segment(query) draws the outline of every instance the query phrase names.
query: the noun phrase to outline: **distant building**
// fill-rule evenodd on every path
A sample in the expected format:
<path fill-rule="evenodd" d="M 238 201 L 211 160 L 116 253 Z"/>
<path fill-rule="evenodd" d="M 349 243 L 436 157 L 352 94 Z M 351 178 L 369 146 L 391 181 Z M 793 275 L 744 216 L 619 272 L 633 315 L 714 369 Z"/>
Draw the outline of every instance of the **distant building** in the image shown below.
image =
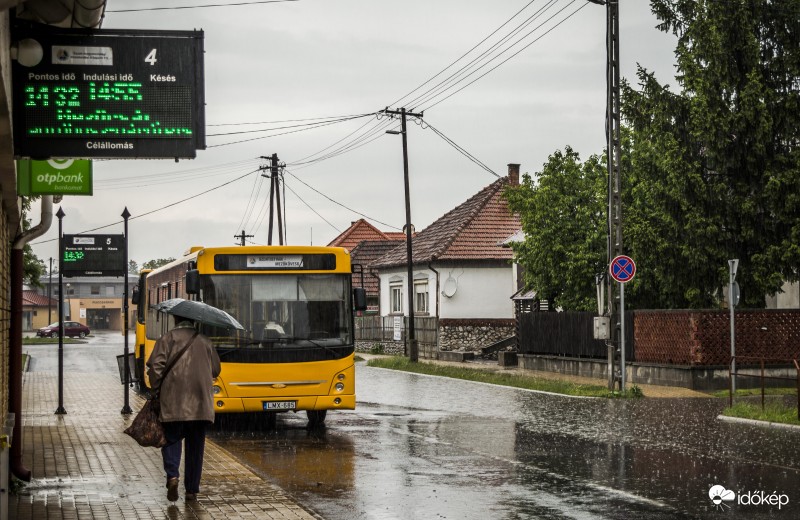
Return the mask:
<path fill-rule="evenodd" d="M 124 277 L 63 277 L 65 318 L 88 326 L 92 330 L 113 330 L 122 332 L 123 326 L 123 302 L 125 283 Z M 57 308 L 59 295 L 58 277 L 54 273 L 52 283 L 52 288 L 49 292 L 50 278 L 42 277 L 41 281 L 44 287 L 36 292 L 45 297 L 49 293 L 55 302 L 51 315 L 53 322 L 58 321 L 58 313 Z M 127 274 L 129 299 L 133 288 L 138 283 L 138 274 Z M 129 328 L 133 329 L 135 322 L 136 307 L 129 302 Z"/>
<path fill-rule="evenodd" d="M 57 318 L 58 306 L 58 301 L 41 294 L 34 290 L 23 290 L 22 297 L 22 329 L 25 331 L 35 330 L 46 326 L 53 322 Z"/>

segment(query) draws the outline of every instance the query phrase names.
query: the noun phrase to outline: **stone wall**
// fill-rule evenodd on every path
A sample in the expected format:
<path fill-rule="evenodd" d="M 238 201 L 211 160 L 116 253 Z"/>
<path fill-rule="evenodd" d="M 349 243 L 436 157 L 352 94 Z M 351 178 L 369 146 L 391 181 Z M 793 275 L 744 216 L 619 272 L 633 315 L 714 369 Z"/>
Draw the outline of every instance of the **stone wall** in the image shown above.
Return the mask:
<path fill-rule="evenodd" d="M 457 351 L 477 352 L 482 348 L 514 335 L 515 331 L 515 320 L 511 319 L 440 319 L 439 324 L 439 349 L 443 351 Z"/>

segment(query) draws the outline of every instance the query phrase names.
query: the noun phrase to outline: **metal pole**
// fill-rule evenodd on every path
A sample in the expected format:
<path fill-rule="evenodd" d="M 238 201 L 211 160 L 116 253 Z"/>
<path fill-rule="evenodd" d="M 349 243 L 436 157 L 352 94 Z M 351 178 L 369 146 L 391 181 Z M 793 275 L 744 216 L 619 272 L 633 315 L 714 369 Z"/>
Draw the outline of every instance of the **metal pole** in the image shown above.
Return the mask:
<path fill-rule="evenodd" d="M 409 331 L 409 360 L 412 362 L 418 362 L 418 347 L 415 334 L 414 313 L 414 290 L 413 267 L 412 228 L 411 223 L 410 194 L 407 142 L 406 112 L 405 108 L 401 108 L 401 127 L 404 169 L 405 208 L 406 216 L 407 264 L 408 292 L 409 318 L 408 333 Z"/>
<path fill-rule="evenodd" d="M 621 390 L 624 394 L 626 390 L 626 368 L 625 361 L 626 363 L 625 340 L 625 319 L 624 288 L 625 284 L 620 282 L 619 286 L 620 298 L 620 322 L 621 326 L 620 335 L 620 346 L 621 355 L 620 353 L 621 369 Z"/>
<path fill-rule="evenodd" d="M 278 159 L 277 154 L 273 153 L 270 159 L 271 160 L 270 175 L 270 209 L 268 231 L 268 245 L 272 245 L 273 228 L 274 224 L 275 200 L 275 179 L 277 175 L 277 171 Z"/>
<path fill-rule="evenodd" d="M 56 215 L 58 219 L 59 223 L 58 235 L 59 239 L 59 274 L 58 278 L 59 288 L 59 335 L 58 358 L 58 407 L 54 414 L 67 414 L 63 404 L 63 346 L 64 318 L 65 314 L 64 309 L 63 270 L 63 251 L 64 251 L 62 227 L 64 214 L 63 208 L 60 207 Z"/>
<path fill-rule="evenodd" d="M 731 361 L 731 390 L 732 396 L 736 391 L 736 378 L 735 325 L 735 314 L 734 310 L 735 306 L 733 301 L 734 297 L 734 285 L 738 263 L 738 259 L 733 259 L 728 261 L 730 270 L 729 290 L 728 301 L 730 316 L 730 339 Z"/>
<path fill-rule="evenodd" d="M 123 314 L 124 324 L 123 328 L 124 338 L 124 354 L 123 359 L 124 371 L 124 403 L 120 413 L 124 414 L 131 414 L 132 410 L 129 404 L 129 385 L 131 378 L 128 360 L 129 352 L 129 306 L 128 267 L 128 248 L 129 242 L 128 221 L 131 214 L 126 207 L 121 215 L 124 221 L 123 271 L 124 275 L 123 300 Z"/>
<path fill-rule="evenodd" d="M 48 324 L 52 323 L 51 311 L 52 309 L 52 270 L 53 260 L 50 256 L 49 263 L 50 268 L 49 273 L 48 298 Z"/>

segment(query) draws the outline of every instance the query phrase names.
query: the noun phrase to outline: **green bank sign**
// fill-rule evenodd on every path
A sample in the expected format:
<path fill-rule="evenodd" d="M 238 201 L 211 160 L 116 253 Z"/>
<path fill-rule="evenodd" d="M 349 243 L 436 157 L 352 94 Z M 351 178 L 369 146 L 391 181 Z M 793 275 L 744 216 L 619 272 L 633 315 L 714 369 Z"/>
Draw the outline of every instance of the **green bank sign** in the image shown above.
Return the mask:
<path fill-rule="evenodd" d="M 53 159 L 44 161 L 23 159 L 17 161 L 17 189 L 18 195 L 92 195 L 92 164 L 90 160 L 63 159 Z"/>

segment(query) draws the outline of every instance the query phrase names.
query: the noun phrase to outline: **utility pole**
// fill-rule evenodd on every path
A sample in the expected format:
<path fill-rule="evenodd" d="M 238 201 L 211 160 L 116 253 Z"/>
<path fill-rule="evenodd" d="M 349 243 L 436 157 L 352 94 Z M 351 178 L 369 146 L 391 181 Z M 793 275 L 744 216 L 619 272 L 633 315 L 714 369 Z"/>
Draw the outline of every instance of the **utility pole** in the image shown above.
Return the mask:
<path fill-rule="evenodd" d="M 407 116 L 421 118 L 423 117 L 423 112 L 417 113 L 407 112 L 405 108 L 398 110 L 389 110 L 388 107 L 383 112 L 390 115 L 400 115 L 401 119 L 401 128 L 404 170 L 405 207 L 406 217 L 407 263 L 407 277 L 408 297 L 409 319 L 408 331 L 409 351 L 409 360 L 412 362 L 418 362 L 418 346 L 415 334 L 414 315 L 414 294 L 413 271 L 412 227 L 411 222 L 410 197 L 407 140 L 407 131 L 406 120 Z M 397 131 L 387 131 L 387 133 L 393 134 L 397 134 Z"/>
<path fill-rule="evenodd" d="M 242 230 L 241 234 L 235 235 L 234 234 L 234 238 L 240 239 L 240 244 L 241 246 L 245 246 L 245 239 L 254 237 L 254 235 L 251 235 L 245 234 L 245 230 Z"/>
<path fill-rule="evenodd" d="M 607 98 L 606 121 L 608 185 L 608 226 L 607 265 L 610 265 L 613 259 L 624 254 L 623 245 L 622 220 L 621 186 L 620 83 L 619 50 L 619 0 L 586 0 L 593 3 L 606 6 L 607 38 Z M 620 288 L 611 276 L 606 276 L 608 287 L 608 312 L 610 316 L 610 340 L 609 347 L 610 357 L 621 344 Z M 613 374 L 609 374 L 609 387 L 613 388 L 615 378 Z"/>
<path fill-rule="evenodd" d="M 273 229 L 274 216 L 277 211 L 279 244 L 284 246 L 284 228 L 281 204 L 279 162 L 277 154 L 273 153 L 269 158 L 262 156 L 261 159 L 270 159 L 270 207 L 268 237 L 268 245 L 272 245 Z M 261 167 L 262 172 L 266 167 Z"/>

